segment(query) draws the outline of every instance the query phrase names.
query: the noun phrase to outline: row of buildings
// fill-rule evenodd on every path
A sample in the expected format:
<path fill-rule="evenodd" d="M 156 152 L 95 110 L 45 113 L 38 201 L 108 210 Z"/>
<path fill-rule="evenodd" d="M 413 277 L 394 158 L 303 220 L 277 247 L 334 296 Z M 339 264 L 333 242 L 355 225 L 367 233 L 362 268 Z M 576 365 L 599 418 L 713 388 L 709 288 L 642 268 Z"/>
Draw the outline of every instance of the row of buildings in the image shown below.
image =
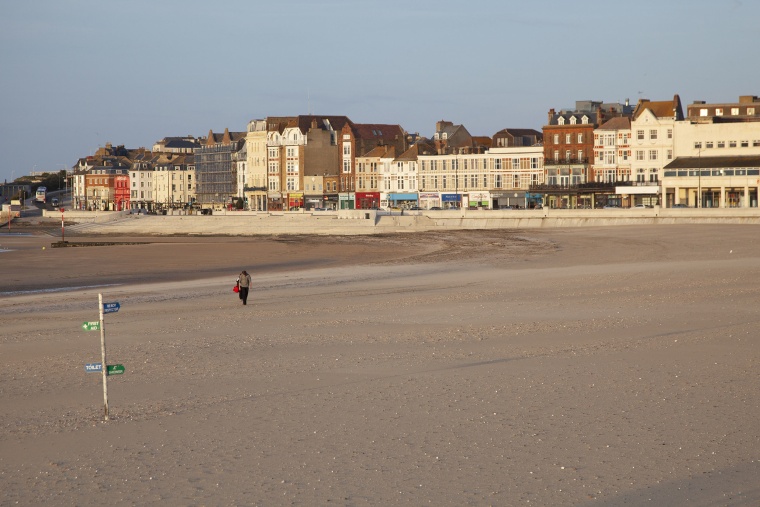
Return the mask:
<path fill-rule="evenodd" d="M 637 104 L 578 101 L 573 109 L 549 110 L 543 130 L 506 128 L 489 137 L 472 136 L 464 126 L 441 120 L 430 138 L 408 133 L 398 124 L 357 124 L 345 116 L 304 115 L 250 120 L 245 131 L 210 132 L 204 137 L 170 137 L 157 142 L 150 150 L 105 146 L 93 156 L 79 159 L 70 178 L 76 209 L 162 209 L 192 206 L 202 208 L 241 208 L 264 211 L 323 208 L 332 209 L 467 207 L 488 208 L 549 206 L 553 208 L 648 205 L 704 207 L 757 207 L 760 194 L 760 98 L 742 95 L 736 103 L 708 104 L 698 100 L 684 110 L 677 94 L 671 99 L 659 101 L 640 99 Z"/>

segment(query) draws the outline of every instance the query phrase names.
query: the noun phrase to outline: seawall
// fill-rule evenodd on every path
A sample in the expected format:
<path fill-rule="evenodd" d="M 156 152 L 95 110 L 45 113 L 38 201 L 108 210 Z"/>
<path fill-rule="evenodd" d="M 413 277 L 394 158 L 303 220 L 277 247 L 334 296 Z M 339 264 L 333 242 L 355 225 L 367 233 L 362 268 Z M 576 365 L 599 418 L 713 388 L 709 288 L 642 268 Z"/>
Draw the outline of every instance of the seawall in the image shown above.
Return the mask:
<path fill-rule="evenodd" d="M 643 209 L 557 210 L 457 210 L 398 212 L 366 210 L 352 210 L 305 212 L 224 212 L 208 216 L 180 214 L 158 215 L 133 215 L 126 212 L 65 212 L 65 220 L 76 223 L 65 228 L 71 235 L 227 235 L 236 236 L 288 234 L 359 235 L 465 229 L 528 229 L 532 228 L 686 224 L 760 224 L 760 210 L 755 208 L 721 209 L 689 209 L 647 208 Z M 45 212 L 49 216 L 61 217 L 59 212 Z"/>

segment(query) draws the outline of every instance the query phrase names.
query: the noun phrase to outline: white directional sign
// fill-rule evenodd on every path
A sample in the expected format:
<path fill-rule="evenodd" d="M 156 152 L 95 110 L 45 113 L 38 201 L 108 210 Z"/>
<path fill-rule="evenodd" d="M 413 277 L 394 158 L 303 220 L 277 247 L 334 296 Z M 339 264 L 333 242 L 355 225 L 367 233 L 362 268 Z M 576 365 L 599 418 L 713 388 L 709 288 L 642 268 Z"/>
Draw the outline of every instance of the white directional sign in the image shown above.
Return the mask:
<path fill-rule="evenodd" d="M 85 371 L 88 372 L 101 372 L 102 370 L 102 363 L 86 363 L 85 366 Z"/>

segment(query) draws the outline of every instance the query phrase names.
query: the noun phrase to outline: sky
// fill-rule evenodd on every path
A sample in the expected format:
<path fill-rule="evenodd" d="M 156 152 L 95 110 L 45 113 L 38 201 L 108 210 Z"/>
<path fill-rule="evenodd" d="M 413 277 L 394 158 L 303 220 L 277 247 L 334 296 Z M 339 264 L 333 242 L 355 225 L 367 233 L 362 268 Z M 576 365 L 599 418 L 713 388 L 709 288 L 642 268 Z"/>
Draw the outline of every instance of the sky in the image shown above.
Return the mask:
<path fill-rule="evenodd" d="M 510 0 L 323 0 L 260 1 L 253 0 L 3 0 L 0 13 L 0 183 L 36 171 L 61 171 L 108 143 L 129 148 L 149 147 L 166 136 L 205 136 L 210 131 L 246 131 L 248 121 L 267 117 L 306 114 L 345 115 L 357 123 L 397 124 L 408 131 L 431 137 L 439 119 L 464 125 L 472 135 L 491 136 L 503 128 L 543 128 L 549 109 L 571 109 L 578 99 L 636 103 L 637 99 L 668 100 L 679 93 L 684 107 L 695 100 L 735 103 L 740 95 L 760 95 L 760 66 L 758 62 L 760 2 L 756 0 L 627 1 L 555 0 L 514 1 Z"/>

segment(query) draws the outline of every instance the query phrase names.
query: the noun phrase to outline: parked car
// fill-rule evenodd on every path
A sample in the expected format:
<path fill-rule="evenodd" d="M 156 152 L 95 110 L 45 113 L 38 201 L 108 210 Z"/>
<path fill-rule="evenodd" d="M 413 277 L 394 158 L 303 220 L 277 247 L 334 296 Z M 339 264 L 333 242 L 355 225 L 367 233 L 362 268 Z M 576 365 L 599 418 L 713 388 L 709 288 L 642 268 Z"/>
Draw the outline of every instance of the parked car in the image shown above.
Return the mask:
<path fill-rule="evenodd" d="M 636 209 L 641 209 L 652 208 L 652 206 L 650 205 L 640 204 L 636 204 L 636 205 L 632 207 Z"/>
<path fill-rule="evenodd" d="M 424 209 L 419 206 L 413 206 L 408 209 L 413 210 L 421 210 Z"/>
<path fill-rule="evenodd" d="M 685 204 L 681 203 L 677 204 L 675 204 L 671 207 L 674 208 L 688 208 L 689 206 Z"/>
<path fill-rule="evenodd" d="M 442 208 L 438 206 L 434 206 L 430 208 L 428 209 L 430 210 L 442 210 Z"/>

